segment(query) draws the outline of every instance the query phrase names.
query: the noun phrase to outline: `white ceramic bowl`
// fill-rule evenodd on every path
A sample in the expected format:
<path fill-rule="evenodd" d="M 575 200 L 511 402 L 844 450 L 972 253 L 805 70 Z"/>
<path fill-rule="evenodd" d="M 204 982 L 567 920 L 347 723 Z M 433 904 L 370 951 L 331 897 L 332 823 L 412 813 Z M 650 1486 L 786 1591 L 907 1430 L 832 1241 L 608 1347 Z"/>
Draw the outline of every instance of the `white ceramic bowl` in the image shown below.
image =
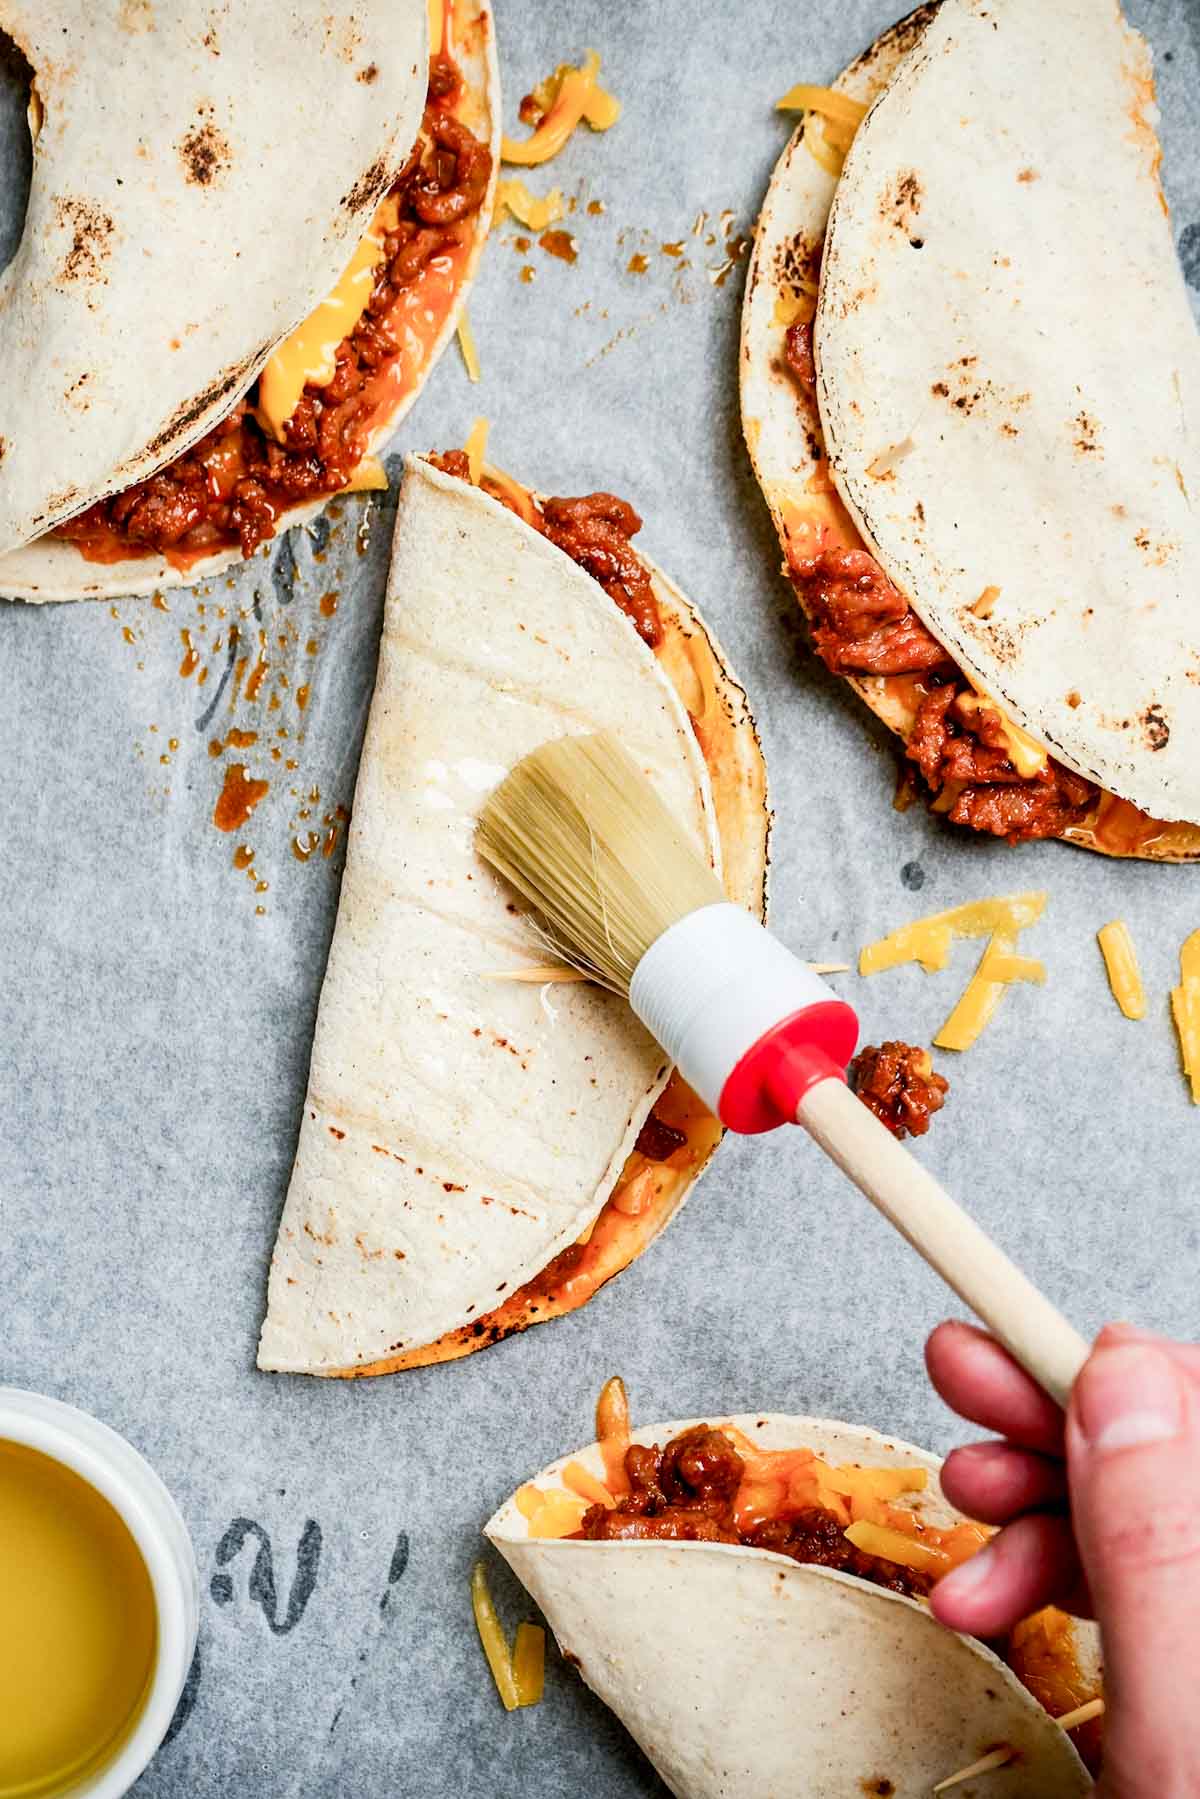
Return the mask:
<path fill-rule="evenodd" d="M 196 1644 L 199 1610 L 199 1580 L 194 1554 L 184 1521 L 164 1484 L 143 1457 L 111 1428 L 72 1406 L 25 1390 L 0 1386 L 0 1438 L 38 1450 L 76 1472 L 109 1501 L 129 1529 L 149 1571 L 157 1609 L 157 1653 L 149 1691 L 137 1724 L 116 1755 L 95 1774 L 69 1788 L 70 1799 L 121 1799 L 145 1769 L 167 1732 L 187 1676 Z"/>

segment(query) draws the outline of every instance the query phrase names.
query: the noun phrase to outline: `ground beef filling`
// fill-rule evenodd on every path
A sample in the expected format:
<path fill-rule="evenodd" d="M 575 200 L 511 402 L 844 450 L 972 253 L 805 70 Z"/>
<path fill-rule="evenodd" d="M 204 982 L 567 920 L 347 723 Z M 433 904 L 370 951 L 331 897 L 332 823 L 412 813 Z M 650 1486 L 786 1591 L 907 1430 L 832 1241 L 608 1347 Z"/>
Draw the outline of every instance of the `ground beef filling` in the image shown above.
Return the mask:
<path fill-rule="evenodd" d="M 97 503 L 57 530 L 86 549 L 89 541 L 125 548 L 130 555 L 165 553 L 193 557 L 235 547 L 247 558 L 274 533 L 280 515 L 296 505 L 343 489 L 368 448 L 373 402 L 365 390 L 401 349 L 387 322 L 399 293 L 416 281 L 431 258 L 466 242 L 490 180 L 491 154 L 450 111 L 462 92 L 462 77 L 450 57 L 432 58 L 421 138 L 390 192 L 399 202 L 398 228 L 387 235 L 370 300 L 358 324 L 337 349 L 335 374 L 326 386 L 307 385 L 286 430 L 286 442 L 281 445 L 255 415 L 256 387 L 201 442 L 149 479 Z"/>
<path fill-rule="evenodd" d="M 923 697 L 906 751 L 934 795 L 947 794 L 946 816 L 954 823 L 1015 841 L 1056 836 L 1085 817 L 1097 797 L 1098 788 L 1051 759 L 1037 776 L 1022 776 L 1010 761 L 1000 721 L 986 712 L 964 713 L 956 702 L 968 689 L 948 654 L 917 617 L 908 602 L 866 550 L 833 547 L 790 563 L 791 579 L 812 622 L 815 647 L 828 668 L 841 675 L 923 675 L 931 678 L 931 690 Z"/>
<path fill-rule="evenodd" d="M 849 1073 L 851 1084 L 863 1104 L 898 1138 L 923 1135 L 928 1131 L 931 1116 L 943 1107 L 949 1084 L 945 1078 L 933 1071 L 931 1059 L 925 1050 L 897 1041 L 886 1041 L 881 1046 L 865 1046 L 851 1063 Z"/>
<path fill-rule="evenodd" d="M 744 1461 L 723 1433 L 700 1424 L 681 1434 L 664 1447 L 632 1445 L 625 1455 L 625 1468 L 631 1491 L 612 1510 L 597 1504 L 586 1512 L 578 1536 L 591 1540 L 640 1539 L 725 1542 L 773 1551 L 799 1562 L 841 1570 L 895 1592 L 913 1595 L 926 1594 L 932 1582 L 914 1570 L 863 1553 L 848 1542 L 836 1516 L 816 1506 L 787 1513 L 743 1531 L 736 1522 L 734 1502 L 744 1474 Z"/>
<path fill-rule="evenodd" d="M 939 793 L 952 782 L 957 790 L 947 812 L 950 821 L 1015 841 L 1056 836 L 1082 819 L 1096 800 L 1098 788 L 1051 758 L 1039 774 L 1024 778 L 1012 765 L 999 719 L 985 712 L 963 713 L 957 702 L 964 690 L 954 683 L 935 688 L 922 700 L 906 754 L 916 764 L 928 785 Z"/>

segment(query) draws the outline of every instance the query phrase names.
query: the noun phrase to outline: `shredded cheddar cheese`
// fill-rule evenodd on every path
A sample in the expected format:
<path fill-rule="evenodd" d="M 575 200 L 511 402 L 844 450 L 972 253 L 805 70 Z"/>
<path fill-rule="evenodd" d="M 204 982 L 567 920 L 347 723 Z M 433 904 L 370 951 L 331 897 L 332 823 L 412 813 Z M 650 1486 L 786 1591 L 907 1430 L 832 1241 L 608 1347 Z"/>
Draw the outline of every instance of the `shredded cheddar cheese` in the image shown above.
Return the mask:
<path fill-rule="evenodd" d="M 491 1596 L 483 1563 L 478 1561 L 473 1568 L 471 1578 L 471 1597 L 474 1616 L 481 1643 L 501 1701 L 506 1711 L 512 1711 L 520 1704 L 510 1651 Z"/>
<path fill-rule="evenodd" d="M 482 484 L 485 490 L 515 511 L 527 524 L 536 527 L 537 517 L 532 496 L 529 490 L 502 471 L 489 467 L 483 477 Z M 574 971 L 569 974 L 560 972 L 553 978 L 566 979 L 573 975 Z"/>
<path fill-rule="evenodd" d="M 489 421 L 482 416 L 475 421 L 463 447 L 467 456 L 472 484 L 479 487 L 489 431 Z"/>
<path fill-rule="evenodd" d="M 1186 940 L 1180 952 L 1181 982 L 1171 993 L 1171 1009 L 1179 1040 L 1184 1071 L 1189 1080 L 1193 1104 L 1200 1104 L 1200 931 L 1194 931 Z"/>
<path fill-rule="evenodd" d="M 377 491 L 386 490 L 389 484 L 386 471 L 378 459 L 364 455 L 356 466 L 342 492 Z"/>
<path fill-rule="evenodd" d="M 1009 759 L 1021 778 L 1034 778 L 1044 770 L 1048 763 L 1048 752 L 1026 732 L 1011 721 L 996 702 L 982 691 L 960 693 L 956 703 L 957 709 L 971 717 L 986 713 L 996 717 L 1003 735 Z"/>
<path fill-rule="evenodd" d="M 1123 920 L 1114 920 L 1102 927 L 1097 936 L 1113 997 L 1125 1017 L 1132 1020 L 1142 1020 L 1146 1009 L 1145 996 L 1136 953 L 1128 927 Z"/>
<path fill-rule="evenodd" d="M 953 1560 L 948 1553 L 890 1526 L 877 1524 L 864 1519 L 851 1524 L 845 1531 L 846 1538 L 863 1552 L 924 1572 L 941 1574 L 949 1571 Z"/>
<path fill-rule="evenodd" d="M 512 1658 L 512 1667 L 518 1707 L 527 1707 L 539 1703 L 543 1697 L 545 1657 L 545 1630 L 540 1626 L 522 1621 L 517 1628 Z"/>
<path fill-rule="evenodd" d="M 427 0 L 430 55 L 435 57 L 445 49 L 444 41 L 445 22 L 444 9 L 444 0 Z"/>
<path fill-rule="evenodd" d="M 556 187 L 544 196 L 535 196 L 518 176 L 500 180 L 497 185 L 495 199 L 495 218 L 506 208 L 518 222 L 533 232 L 541 232 L 564 217 L 563 191 Z"/>
<path fill-rule="evenodd" d="M 529 1538 L 555 1539 L 573 1535 L 579 1530 L 585 1513 L 590 1506 L 577 1495 L 558 1489 L 544 1489 L 526 1487 L 521 1489 L 516 1500 L 518 1508 L 527 1521 Z M 537 1495 L 537 1504 L 533 1503 L 533 1495 Z"/>
<path fill-rule="evenodd" d="M 389 196 L 381 202 L 368 229 L 331 293 L 274 351 L 259 376 L 257 415 L 278 442 L 285 442 L 285 427 L 296 408 L 306 385 L 326 386 L 335 373 L 337 347 L 357 325 L 372 295 L 376 268 L 386 254 L 386 236 L 398 224 L 398 202 Z"/>
<path fill-rule="evenodd" d="M 563 1468 L 561 1477 L 566 1488 L 590 1504 L 602 1504 L 608 1509 L 615 1509 L 616 1502 L 609 1490 L 601 1481 L 591 1474 L 579 1463 L 572 1461 Z"/>
<path fill-rule="evenodd" d="M 605 1470 L 607 1488 L 615 1495 L 623 1497 L 629 1490 L 624 1464 L 625 1454 L 630 1444 L 630 1418 L 627 1393 L 621 1376 L 612 1376 L 603 1386 L 597 1402 L 595 1425 Z"/>
<path fill-rule="evenodd" d="M 977 1039 L 996 1010 L 1007 982 L 996 970 L 1004 960 L 1011 959 L 1016 947 L 1016 933 L 999 928 L 994 932 L 964 993 L 933 1040 L 936 1047 L 961 1051 L 969 1048 Z"/>
<path fill-rule="evenodd" d="M 597 85 L 601 59 L 595 51 L 589 51 L 582 67 L 564 65 L 541 91 L 550 101 L 548 109 L 531 136 L 523 141 L 504 136 L 501 145 L 501 161 L 521 166 L 535 166 L 550 160 L 561 151 L 578 125 L 584 120 L 595 130 L 607 130 L 620 116 L 620 104 Z"/>
<path fill-rule="evenodd" d="M 464 307 L 460 314 L 457 330 L 460 349 L 468 376 L 472 383 L 476 383 L 480 380 L 481 370 L 475 338 L 466 308 Z"/>
<path fill-rule="evenodd" d="M 857 129 L 868 109 L 865 104 L 858 102 L 832 88 L 804 83 L 797 83 L 776 104 L 776 110 L 814 112 L 845 127 Z"/>
<path fill-rule="evenodd" d="M 909 923 L 860 951 L 859 973 L 866 976 L 910 962 L 918 962 L 927 973 L 945 968 L 953 937 L 976 938 L 990 934 L 1005 926 L 1015 934 L 1037 922 L 1044 910 L 1048 894 L 1044 891 L 1034 891 L 1021 894 L 980 900 Z"/>
<path fill-rule="evenodd" d="M 32 143 L 36 146 L 44 121 L 44 108 L 39 94 L 35 85 L 30 86 L 27 108 L 27 117 Z"/>

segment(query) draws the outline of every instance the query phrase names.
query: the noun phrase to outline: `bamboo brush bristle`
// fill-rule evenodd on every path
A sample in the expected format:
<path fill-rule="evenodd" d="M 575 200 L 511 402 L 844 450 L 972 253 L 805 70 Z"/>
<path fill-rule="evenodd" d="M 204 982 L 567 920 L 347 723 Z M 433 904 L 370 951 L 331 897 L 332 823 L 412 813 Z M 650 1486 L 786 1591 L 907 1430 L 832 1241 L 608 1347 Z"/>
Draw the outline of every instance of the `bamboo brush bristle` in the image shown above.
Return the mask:
<path fill-rule="evenodd" d="M 477 828 L 478 851 L 531 903 L 557 953 L 601 984 L 625 996 L 640 958 L 672 924 L 702 907 L 725 901 L 722 886 L 643 774 L 610 735 L 564 737 L 542 745 L 516 765 L 484 805 Z"/>

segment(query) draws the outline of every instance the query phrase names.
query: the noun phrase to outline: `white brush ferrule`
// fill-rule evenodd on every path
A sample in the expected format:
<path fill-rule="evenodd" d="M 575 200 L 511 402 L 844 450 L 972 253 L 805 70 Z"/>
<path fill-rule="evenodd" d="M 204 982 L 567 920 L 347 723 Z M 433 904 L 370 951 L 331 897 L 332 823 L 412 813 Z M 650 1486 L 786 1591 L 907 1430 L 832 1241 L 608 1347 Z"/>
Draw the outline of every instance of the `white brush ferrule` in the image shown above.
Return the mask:
<path fill-rule="evenodd" d="M 830 987 L 741 908 L 730 902 L 701 908 L 678 921 L 651 946 L 637 966 L 630 987 L 630 1005 L 712 1112 L 722 1114 L 721 1100 L 728 1081 L 751 1049 L 793 1015 L 838 999 Z"/>

